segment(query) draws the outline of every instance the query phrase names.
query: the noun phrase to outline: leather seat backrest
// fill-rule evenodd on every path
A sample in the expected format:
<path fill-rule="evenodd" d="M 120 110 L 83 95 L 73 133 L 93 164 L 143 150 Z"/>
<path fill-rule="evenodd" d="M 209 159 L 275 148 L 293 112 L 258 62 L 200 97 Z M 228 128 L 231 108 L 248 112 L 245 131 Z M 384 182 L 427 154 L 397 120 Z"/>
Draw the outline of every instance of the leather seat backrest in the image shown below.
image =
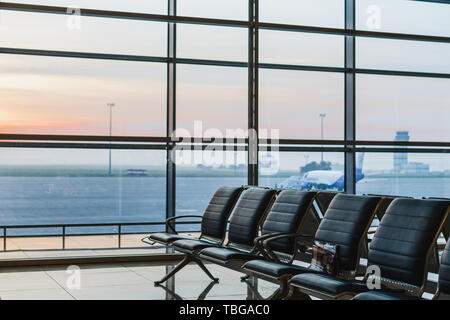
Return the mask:
<path fill-rule="evenodd" d="M 242 191 L 242 187 L 231 187 L 223 186 L 216 190 L 216 191 L 205 209 L 202 220 L 201 228 L 202 236 L 220 239 L 224 238 L 226 230 L 226 225 L 229 217 Z"/>
<path fill-rule="evenodd" d="M 442 255 L 439 274 L 439 291 L 448 295 L 450 295 L 450 241 L 447 241 L 447 242 L 446 246 Z"/>
<path fill-rule="evenodd" d="M 277 197 L 265 219 L 262 229 L 262 235 L 273 233 L 296 233 L 306 217 L 309 213 L 309 209 L 315 196 L 315 192 L 295 190 L 283 190 Z M 276 240 L 270 243 L 271 249 L 286 253 L 293 253 L 295 245 L 295 238 L 286 238 L 284 239 Z"/>
<path fill-rule="evenodd" d="M 397 197 L 383 196 L 381 201 L 380 202 L 379 208 L 377 211 L 377 217 L 379 221 L 381 221 L 383 216 L 385 213 L 387 209 L 393 200 Z"/>
<path fill-rule="evenodd" d="M 450 237 L 450 219 L 446 219 L 446 221 L 444 224 L 442 231 L 442 234 L 447 242 Z M 450 203 L 450 198 L 436 197 L 430 197 L 425 199 L 439 200 L 443 200 L 446 201 Z"/>
<path fill-rule="evenodd" d="M 382 278 L 401 282 L 420 287 L 423 283 L 427 263 L 426 258 L 435 242 L 444 221 L 448 213 L 448 202 L 443 201 L 429 200 L 407 199 L 399 198 L 392 201 L 384 215 L 371 242 L 368 257 L 368 265 L 377 265 L 380 269 Z"/>
<path fill-rule="evenodd" d="M 359 251 L 367 230 L 373 218 L 381 198 L 372 196 L 363 196 L 343 194 L 339 194 L 334 197 L 327 210 L 319 226 L 315 236 L 315 240 L 332 243 L 339 245 L 340 260 L 340 268 L 344 271 L 349 271 L 356 270 L 359 263 Z"/>
<path fill-rule="evenodd" d="M 316 196 L 316 202 L 322 214 L 324 214 L 328 208 L 331 202 L 336 195 L 340 193 L 339 192 L 327 191 L 319 191 Z"/>
<path fill-rule="evenodd" d="M 266 212 L 269 205 L 276 192 L 276 190 L 259 188 L 250 188 L 243 193 L 236 206 L 232 214 L 229 225 L 228 237 L 229 243 L 246 246 L 253 246 L 253 242 L 258 233 L 258 227 L 261 219 Z"/>

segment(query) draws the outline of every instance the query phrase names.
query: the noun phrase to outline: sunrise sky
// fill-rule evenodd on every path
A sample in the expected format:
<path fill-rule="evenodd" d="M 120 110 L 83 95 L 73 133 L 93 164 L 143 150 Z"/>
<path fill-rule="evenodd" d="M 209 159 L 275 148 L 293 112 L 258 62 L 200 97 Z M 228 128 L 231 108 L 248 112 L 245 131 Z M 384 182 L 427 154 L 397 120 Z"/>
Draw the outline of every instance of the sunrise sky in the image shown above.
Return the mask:
<path fill-rule="evenodd" d="M 114 102 L 113 135 L 145 135 L 164 136 L 166 119 L 166 68 L 165 64 L 28 56 L 0 54 L 0 133 L 31 133 L 108 135 L 108 115 L 107 102 Z M 412 141 L 450 141 L 450 79 L 442 79 L 357 75 L 357 135 L 359 139 L 392 140 L 397 130 L 409 130 Z M 0 47 L 161 56 L 166 54 L 167 29 L 164 23 L 81 17 L 81 29 L 72 30 L 67 27 L 67 16 L 7 11 L 0 11 Z M 264 129 L 280 129 L 281 138 L 320 138 L 320 113 L 326 113 L 324 139 L 342 139 L 344 127 L 343 74 L 274 70 L 260 70 L 260 126 Z M 204 129 L 217 128 L 223 132 L 227 129 L 245 128 L 247 124 L 247 72 L 245 68 L 177 65 L 177 126 L 192 131 L 194 121 L 202 120 Z M 357 39 L 357 67 L 450 73 L 450 44 L 391 40 Z M 260 31 L 260 62 L 343 67 L 344 37 L 290 32 Z M 450 6 L 403 0 L 387 0 L 379 1 L 357 0 L 357 28 L 367 29 L 367 7 L 375 5 L 380 8 L 380 30 L 450 36 Z M 189 25 L 178 25 L 178 57 L 242 61 L 247 59 L 247 29 Z M 343 0 L 260 0 L 260 21 L 336 27 L 343 27 Z M 179 15 L 205 16 L 234 19 L 247 19 L 247 0 L 178 0 Z M 29 0 L 20 2 L 166 14 L 167 1 L 77 0 Z M 297 158 L 288 163 L 299 163 Z"/>

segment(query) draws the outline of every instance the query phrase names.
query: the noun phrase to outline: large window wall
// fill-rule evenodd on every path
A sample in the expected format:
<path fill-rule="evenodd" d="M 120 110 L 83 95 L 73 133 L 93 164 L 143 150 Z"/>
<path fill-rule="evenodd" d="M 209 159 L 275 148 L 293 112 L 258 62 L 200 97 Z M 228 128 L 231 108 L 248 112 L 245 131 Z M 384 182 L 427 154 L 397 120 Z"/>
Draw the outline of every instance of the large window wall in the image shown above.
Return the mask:
<path fill-rule="evenodd" d="M 165 217 L 200 213 L 218 185 L 256 185 L 285 188 L 342 190 L 351 193 L 371 193 L 400 195 L 450 197 L 450 169 L 448 165 L 450 133 L 447 123 L 450 118 L 450 78 L 448 58 L 450 51 L 450 5 L 428 1 L 302 0 L 254 0 L 78 1 L 79 8 L 66 1 L 0 1 L 0 189 L 0 226 L 21 225 L 119 224 L 130 233 L 163 230 Z M 178 225 L 179 230 L 196 230 L 198 226 Z M 26 232 L 10 229 L 7 234 Z M 114 227 L 110 225 L 101 230 L 108 232 Z"/>

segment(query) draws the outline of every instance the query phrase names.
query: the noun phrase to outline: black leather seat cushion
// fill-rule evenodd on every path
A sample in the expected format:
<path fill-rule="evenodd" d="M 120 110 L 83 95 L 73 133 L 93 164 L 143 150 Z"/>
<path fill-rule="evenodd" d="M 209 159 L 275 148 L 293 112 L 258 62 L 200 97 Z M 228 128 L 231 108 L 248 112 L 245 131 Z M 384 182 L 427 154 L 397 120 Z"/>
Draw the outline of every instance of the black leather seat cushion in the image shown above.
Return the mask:
<path fill-rule="evenodd" d="M 175 250 L 179 249 L 183 252 L 188 251 L 188 252 L 192 252 L 200 250 L 209 247 L 214 247 L 220 245 L 210 242 L 201 240 L 181 239 L 183 240 L 178 240 L 172 243 L 173 246 Z"/>
<path fill-rule="evenodd" d="M 442 255 L 439 274 L 439 288 L 440 292 L 450 295 L 450 240 L 448 240 L 444 251 Z"/>
<path fill-rule="evenodd" d="M 378 227 L 370 247 L 368 258 L 369 265 L 376 265 L 380 267 L 383 278 L 400 281 L 419 286 L 422 282 L 426 261 L 425 257 L 435 238 L 443 221 L 449 204 L 444 201 L 405 199 L 395 199 L 389 206 Z M 292 285 L 306 288 L 334 296 L 346 292 L 358 293 L 368 291 L 366 284 L 362 282 L 338 279 L 329 275 L 309 274 L 302 274 L 293 277 L 290 282 Z"/>
<path fill-rule="evenodd" d="M 242 187 L 231 187 L 223 186 L 218 188 L 210 200 L 206 208 L 202 217 L 202 225 L 201 223 L 202 236 L 206 236 L 220 240 L 224 238 L 228 218 L 242 190 Z M 148 239 L 168 244 L 181 239 L 192 239 L 192 237 L 185 236 L 168 233 L 154 233 L 149 236 Z"/>
<path fill-rule="evenodd" d="M 301 223 L 308 213 L 308 210 L 315 196 L 315 192 L 295 190 L 283 190 L 278 196 L 272 206 L 266 218 L 262 227 L 262 235 L 273 233 L 294 233 L 298 231 Z M 295 240 L 294 238 L 284 238 L 270 243 L 271 249 L 286 253 L 292 253 L 294 248 Z"/>
<path fill-rule="evenodd" d="M 243 268 L 249 271 L 253 271 L 277 279 L 282 276 L 290 274 L 298 274 L 307 272 L 311 272 L 311 270 L 305 267 L 296 265 L 283 264 L 270 261 L 262 260 L 252 260 L 243 265 Z"/>
<path fill-rule="evenodd" d="M 393 293 L 378 291 L 369 291 L 367 292 L 361 293 L 357 295 L 352 299 L 355 300 L 417 300 L 415 301 L 421 300 L 421 298 L 404 294 L 400 293 Z"/>
<path fill-rule="evenodd" d="M 359 293 L 364 292 L 368 290 L 366 284 L 358 281 L 339 279 L 329 275 L 321 274 L 306 273 L 294 276 L 290 281 L 290 285 L 302 287 L 334 296 L 346 292 L 350 292 Z"/>
<path fill-rule="evenodd" d="M 320 224 L 315 236 L 316 240 L 334 243 L 340 245 L 340 268 L 347 270 L 353 270 L 356 268 L 359 245 L 364 233 L 372 219 L 374 215 L 375 210 L 380 199 L 379 197 L 371 197 L 339 194 L 334 197 L 329 206 L 324 218 Z M 250 271 L 254 271 L 269 276 L 276 278 L 287 274 L 312 273 L 313 271 L 305 267 L 260 261 L 251 261 L 243 266 Z"/>
<path fill-rule="evenodd" d="M 226 226 L 229 217 L 242 189 L 241 187 L 232 187 L 222 186 L 214 193 L 205 210 L 203 215 L 201 227 L 202 235 L 218 239 L 223 239 L 225 234 Z"/>
<path fill-rule="evenodd" d="M 153 233 L 155 234 L 151 234 L 148 238 L 151 240 L 153 240 L 161 242 L 168 244 L 172 243 L 174 241 L 182 239 L 186 239 L 187 237 L 175 234 L 165 233 Z"/>
<path fill-rule="evenodd" d="M 254 254 L 250 254 L 250 253 L 229 248 L 219 247 L 215 248 L 207 248 L 201 251 L 199 256 L 204 256 L 219 260 L 225 262 L 232 260 L 241 260 L 245 261 L 253 259 L 262 259 L 262 257 L 258 255 Z"/>
<path fill-rule="evenodd" d="M 365 231 L 371 222 L 378 204 L 381 198 L 379 197 L 350 195 L 346 194 L 337 194 L 331 202 L 319 226 L 315 236 L 315 240 L 333 243 L 339 245 L 340 251 L 340 268 L 344 270 L 355 270 L 359 262 L 357 259 L 359 252 L 359 245 L 361 240 L 365 235 Z"/>
<path fill-rule="evenodd" d="M 243 193 L 233 212 L 230 220 L 228 236 L 229 242 L 240 245 L 253 246 L 253 241 L 257 234 L 259 223 L 272 199 L 276 191 L 271 189 L 255 188 L 250 188 Z"/>
<path fill-rule="evenodd" d="M 368 257 L 368 265 L 376 265 L 380 267 L 382 277 L 420 287 L 423 283 L 425 267 L 427 263 L 426 258 L 428 251 L 434 243 L 440 227 L 444 220 L 448 205 L 448 201 L 405 199 L 399 198 L 392 201 L 383 217 L 371 242 Z"/>

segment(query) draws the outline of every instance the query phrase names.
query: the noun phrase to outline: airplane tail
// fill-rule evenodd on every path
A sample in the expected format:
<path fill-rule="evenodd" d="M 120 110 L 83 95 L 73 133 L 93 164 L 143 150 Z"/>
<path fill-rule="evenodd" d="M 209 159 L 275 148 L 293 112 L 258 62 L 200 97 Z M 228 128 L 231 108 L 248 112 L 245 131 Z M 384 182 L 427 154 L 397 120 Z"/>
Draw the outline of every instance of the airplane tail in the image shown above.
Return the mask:
<path fill-rule="evenodd" d="M 356 171 L 358 171 L 362 173 L 363 169 L 364 156 L 365 154 L 366 153 L 362 152 L 360 153 L 359 154 L 357 160 L 356 167 Z"/>

